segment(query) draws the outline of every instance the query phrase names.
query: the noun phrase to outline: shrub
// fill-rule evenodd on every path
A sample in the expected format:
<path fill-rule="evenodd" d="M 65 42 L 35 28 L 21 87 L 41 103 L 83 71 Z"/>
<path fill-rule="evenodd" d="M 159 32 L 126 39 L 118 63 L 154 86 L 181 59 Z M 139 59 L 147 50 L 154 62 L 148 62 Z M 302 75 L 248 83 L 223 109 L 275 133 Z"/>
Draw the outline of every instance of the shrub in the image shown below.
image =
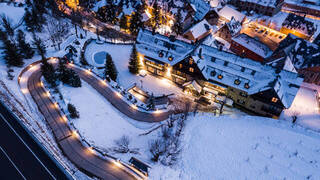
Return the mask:
<path fill-rule="evenodd" d="M 70 117 L 74 119 L 77 118 L 81 117 L 80 116 L 79 113 L 76 109 L 76 107 L 72 104 L 69 103 L 67 109 L 68 107 L 69 114 L 70 112 Z"/>

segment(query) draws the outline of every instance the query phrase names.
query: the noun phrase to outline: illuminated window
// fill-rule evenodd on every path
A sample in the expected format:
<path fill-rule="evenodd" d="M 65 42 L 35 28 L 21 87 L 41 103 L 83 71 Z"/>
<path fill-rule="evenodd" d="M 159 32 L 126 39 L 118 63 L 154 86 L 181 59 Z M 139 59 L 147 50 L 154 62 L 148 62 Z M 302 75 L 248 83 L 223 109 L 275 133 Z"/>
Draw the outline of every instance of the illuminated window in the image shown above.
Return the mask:
<path fill-rule="evenodd" d="M 180 70 L 183 66 L 182 64 L 179 64 L 179 65 Z"/>
<path fill-rule="evenodd" d="M 194 72 L 194 69 L 190 67 L 189 70 L 190 72 Z"/>
<path fill-rule="evenodd" d="M 169 61 L 172 61 L 173 59 L 172 55 L 171 57 L 170 55 L 168 58 Z"/>
<path fill-rule="evenodd" d="M 236 79 L 234 82 L 234 84 L 238 85 L 242 82 L 238 79 Z"/>
<path fill-rule="evenodd" d="M 222 74 L 218 75 L 218 79 L 222 79 L 224 77 L 221 75 Z"/>
<path fill-rule="evenodd" d="M 270 100 L 275 103 L 278 101 L 278 98 L 274 97 Z"/>
<path fill-rule="evenodd" d="M 164 52 L 160 52 L 159 55 L 159 57 L 163 57 L 164 54 L 162 53 Z"/>
<path fill-rule="evenodd" d="M 244 88 L 249 89 L 250 87 L 248 83 L 245 83 Z"/>
<path fill-rule="evenodd" d="M 189 60 L 189 64 L 192 65 L 193 63 L 193 59 L 190 58 Z"/>

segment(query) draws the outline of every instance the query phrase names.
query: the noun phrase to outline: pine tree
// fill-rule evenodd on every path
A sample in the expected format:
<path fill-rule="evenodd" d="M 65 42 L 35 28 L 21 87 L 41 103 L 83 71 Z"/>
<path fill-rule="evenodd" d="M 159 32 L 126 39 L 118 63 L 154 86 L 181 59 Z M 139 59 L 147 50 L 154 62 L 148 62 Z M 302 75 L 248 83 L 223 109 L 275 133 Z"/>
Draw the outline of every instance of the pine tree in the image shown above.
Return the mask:
<path fill-rule="evenodd" d="M 80 117 L 79 112 L 78 112 L 73 104 L 68 103 L 67 107 L 70 114 L 70 117 L 74 119 L 75 118 L 79 118 Z"/>
<path fill-rule="evenodd" d="M 33 33 L 33 39 L 34 39 L 33 43 L 36 47 L 37 53 L 41 56 L 42 60 L 45 60 L 46 58 L 46 48 L 41 39 L 36 37 L 35 33 L 34 35 Z"/>
<path fill-rule="evenodd" d="M 142 21 L 142 17 L 140 13 L 137 12 L 139 11 L 134 11 L 132 16 L 130 20 L 130 24 L 129 28 L 130 32 L 134 35 L 138 35 L 137 34 L 139 30 L 139 28 L 144 28 L 144 23 Z"/>
<path fill-rule="evenodd" d="M 134 74 L 138 74 L 140 69 L 141 69 L 139 61 L 137 52 L 136 47 L 134 44 L 130 58 L 129 65 L 129 72 L 130 72 Z"/>
<path fill-rule="evenodd" d="M 115 66 L 111 56 L 109 55 L 111 54 L 107 54 L 106 57 L 105 69 L 104 74 L 107 79 L 108 77 L 114 81 L 116 81 L 117 77 L 117 73 L 118 73 Z"/>
<path fill-rule="evenodd" d="M 73 87 L 81 87 L 81 82 L 80 78 L 77 73 L 72 70 L 73 69 L 68 69 L 65 65 L 65 61 L 62 60 L 64 59 L 59 59 L 58 72 L 58 77 L 61 81 L 62 83 L 67 84 Z"/>
<path fill-rule="evenodd" d="M 34 50 L 31 48 L 30 44 L 28 44 L 25 40 L 25 35 L 23 31 L 19 30 L 18 29 L 17 39 L 19 51 L 21 55 L 23 55 L 24 58 L 28 59 L 32 58 L 34 54 Z"/>
<path fill-rule="evenodd" d="M 47 59 L 42 59 L 41 70 L 42 74 L 47 82 L 52 86 L 50 87 L 56 87 L 57 85 L 56 83 L 57 77 L 55 73 L 55 69 L 54 69 L 53 65 L 49 64 L 47 61 Z"/>
<path fill-rule="evenodd" d="M 128 24 L 127 26 L 128 20 L 125 14 L 124 13 L 121 17 L 120 22 L 120 28 L 124 29 L 125 30 L 129 29 L 128 28 Z"/>
<path fill-rule="evenodd" d="M 182 35 L 183 31 L 183 26 L 182 19 L 181 10 L 180 8 L 175 16 L 175 22 L 173 26 L 173 31 L 178 35 Z"/>
<path fill-rule="evenodd" d="M 7 39 L 3 41 L 4 45 L 4 58 L 8 66 L 15 66 L 20 67 L 24 64 L 22 55 L 19 52 L 18 48 L 15 43 Z"/>
<path fill-rule="evenodd" d="M 7 17 L 4 15 L 2 15 L 1 20 L 0 22 L 2 26 L 5 30 L 6 33 L 11 37 L 15 36 L 14 35 L 14 27 L 13 29 L 11 22 L 13 21 L 11 20 Z"/>
<path fill-rule="evenodd" d="M 155 0 L 153 5 L 152 12 L 153 17 L 152 22 L 152 29 L 155 33 L 156 29 L 158 29 L 160 27 L 161 19 L 160 8 L 158 4 L 158 2 L 159 1 Z"/>

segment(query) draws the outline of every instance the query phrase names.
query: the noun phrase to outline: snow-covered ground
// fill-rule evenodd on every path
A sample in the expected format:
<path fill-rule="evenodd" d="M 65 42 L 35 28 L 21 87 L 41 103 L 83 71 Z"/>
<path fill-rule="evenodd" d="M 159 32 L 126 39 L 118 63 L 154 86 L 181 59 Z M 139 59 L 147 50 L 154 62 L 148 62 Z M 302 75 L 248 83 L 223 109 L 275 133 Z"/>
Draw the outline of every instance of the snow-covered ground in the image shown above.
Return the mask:
<path fill-rule="evenodd" d="M 66 85 L 60 86 L 60 90 L 63 95 L 65 102 L 73 104 L 80 113 L 80 119 L 70 119 L 83 137 L 91 143 L 107 151 L 111 148 L 116 146 L 114 141 L 120 139 L 124 134 L 130 138 L 132 144 L 131 148 L 137 148 L 142 150 L 139 155 L 134 154 L 121 156 L 123 155 L 117 153 L 117 156 L 124 160 L 128 161 L 131 155 L 137 157 L 144 159 L 148 159 L 147 152 L 145 151 L 148 146 L 148 140 L 153 136 L 138 136 L 141 134 L 159 125 L 159 123 L 144 123 L 135 121 L 127 117 L 116 109 L 95 90 L 90 85 L 83 81 L 82 82 L 82 88 L 74 88 Z"/>
<path fill-rule="evenodd" d="M 283 112 L 280 117 L 280 119 L 286 119 L 284 120 L 292 121 L 292 120 L 291 116 L 295 114 L 298 116 L 297 123 L 303 126 L 314 130 L 320 132 L 320 119 L 319 106 L 319 102 L 317 102 L 316 93 L 317 93 L 315 90 L 302 86 L 299 90 L 293 102 L 293 103 L 289 109 L 284 111 Z"/>
<path fill-rule="evenodd" d="M 93 61 L 94 54 L 103 51 L 105 51 L 111 55 L 117 69 L 118 73 L 118 82 L 125 88 L 132 86 L 135 82 L 141 88 L 141 80 L 143 89 L 147 91 L 152 92 L 156 95 L 170 94 L 173 93 L 178 94 L 182 93 L 182 90 L 169 81 L 158 78 L 151 75 L 148 75 L 144 77 L 139 76 L 131 74 L 128 69 L 128 65 L 132 46 L 130 45 L 115 45 L 106 43 L 104 44 L 96 44 L 94 40 L 93 42 L 88 45 L 86 51 L 85 56 L 90 64 L 94 65 L 94 59 Z M 103 72 L 103 70 L 100 71 Z"/>
<path fill-rule="evenodd" d="M 181 163 L 177 170 L 181 169 L 180 179 L 188 180 L 195 179 L 203 180 L 210 179 L 292 179 L 320 179 L 320 138 L 319 134 L 309 132 L 302 128 L 296 127 L 292 127 L 289 123 L 261 117 L 247 116 L 222 116 L 215 118 L 209 115 L 199 115 L 188 120 L 184 134 L 184 149 L 181 158 Z M 166 179 L 176 179 L 176 177 L 171 178 L 164 172 L 155 172 L 152 179 L 161 179 L 162 175 Z"/>

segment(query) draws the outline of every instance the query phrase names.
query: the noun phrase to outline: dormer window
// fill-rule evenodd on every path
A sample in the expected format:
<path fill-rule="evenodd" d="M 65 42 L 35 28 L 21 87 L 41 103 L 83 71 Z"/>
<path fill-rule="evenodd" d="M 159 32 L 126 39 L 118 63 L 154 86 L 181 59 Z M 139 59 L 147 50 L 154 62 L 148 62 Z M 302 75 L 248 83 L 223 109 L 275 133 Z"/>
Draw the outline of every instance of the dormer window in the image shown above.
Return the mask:
<path fill-rule="evenodd" d="M 254 70 L 252 70 L 251 75 L 255 75 L 256 71 Z"/>
<path fill-rule="evenodd" d="M 215 57 L 211 57 L 211 62 L 215 62 L 216 58 Z"/>
<path fill-rule="evenodd" d="M 250 87 L 249 83 L 245 83 L 244 88 L 249 89 Z"/>
<path fill-rule="evenodd" d="M 236 79 L 234 82 L 234 84 L 238 85 L 242 82 L 238 79 Z"/>
<path fill-rule="evenodd" d="M 222 79 L 224 77 L 221 75 L 222 74 L 218 75 L 218 79 Z"/>
<path fill-rule="evenodd" d="M 169 61 L 172 61 L 173 59 L 172 55 L 171 57 L 170 55 L 168 58 Z"/>
<path fill-rule="evenodd" d="M 159 53 L 159 57 L 161 57 L 161 59 L 164 55 L 162 51 Z"/>
<path fill-rule="evenodd" d="M 242 67 L 241 70 L 241 72 L 244 72 L 245 71 L 245 67 Z"/>
<path fill-rule="evenodd" d="M 227 66 L 229 62 L 225 61 L 224 64 L 224 66 Z"/>
<path fill-rule="evenodd" d="M 210 75 L 213 77 L 217 74 L 216 73 L 215 71 L 211 71 Z"/>

